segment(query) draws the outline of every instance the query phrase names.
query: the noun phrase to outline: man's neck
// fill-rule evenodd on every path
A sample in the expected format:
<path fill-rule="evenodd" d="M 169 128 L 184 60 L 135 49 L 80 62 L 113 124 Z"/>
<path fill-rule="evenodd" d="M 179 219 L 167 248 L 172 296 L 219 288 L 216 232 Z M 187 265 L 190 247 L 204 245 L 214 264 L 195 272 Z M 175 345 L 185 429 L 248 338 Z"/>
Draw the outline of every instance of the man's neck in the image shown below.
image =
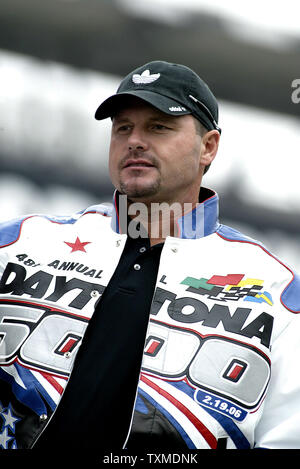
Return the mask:
<path fill-rule="evenodd" d="M 179 228 L 177 220 L 182 217 L 187 213 L 193 210 L 196 206 L 198 202 L 190 203 L 183 203 L 175 202 L 171 204 L 165 203 L 167 202 L 155 203 L 151 202 L 146 204 L 128 201 L 128 214 L 129 218 L 137 223 L 140 223 L 149 238 L 151 246 L 160 243 L 164 242 L 167 236 L 171 236 L 174 237 L 179 236 Z M 130 222 L 129 224 L 129 236 L 130 234 Z"/>

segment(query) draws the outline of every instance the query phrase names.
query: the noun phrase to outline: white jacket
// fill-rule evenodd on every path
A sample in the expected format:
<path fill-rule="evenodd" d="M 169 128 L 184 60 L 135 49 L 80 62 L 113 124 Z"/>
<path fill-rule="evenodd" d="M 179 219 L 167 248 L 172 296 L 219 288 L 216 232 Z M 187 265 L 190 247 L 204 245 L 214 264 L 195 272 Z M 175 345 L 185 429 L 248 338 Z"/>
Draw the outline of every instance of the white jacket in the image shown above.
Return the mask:
<path fill-rule="evenodd" d="M 150 407 L 158 409 L 168 423 L 181 437 L 188 449 L 216 448 L 218 440 L 226 438 L 226 448 L 300 448 L 300 379 L 298 371 L 300 354 L 300 278 L 259 243 L 228 227 L 218 223 L 218 196 L 210 191 L 210 196 L 193 211 L 178 221 L 180 238 L 167 237 L 162 252 L 147 334 L 132 426 L 132 432 L 146 431 L 139 423 L 139 415 L 145 417 Z M 58 405 L 70 375 L 75 357 L 96 304 L 115 270 L 128 236 L 119 232 L 115 206 L 98 205 L 89 208 L 73 217 L 53 217 L 42 215 L 33 215 L 0 224 L 0 417 L 0 448 L 31 448 Z"/>

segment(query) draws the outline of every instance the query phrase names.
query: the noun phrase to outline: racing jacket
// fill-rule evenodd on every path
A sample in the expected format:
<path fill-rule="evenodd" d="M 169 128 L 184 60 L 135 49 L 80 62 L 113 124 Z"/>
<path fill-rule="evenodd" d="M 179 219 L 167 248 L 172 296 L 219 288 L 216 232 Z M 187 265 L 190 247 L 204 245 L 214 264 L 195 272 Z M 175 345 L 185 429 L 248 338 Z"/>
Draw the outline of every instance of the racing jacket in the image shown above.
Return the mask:
<path fill-rule="evenodd" d="M 300 349 L 300 279 L 291 269 L 273 255 L 260 243 L 218 222 L 218 195 L 209 189 L 206 199 L 193 210 L 178 220 L 179 237 L 167 237 L 163 247 L 151 309 L 132 421 L 128 434 L 143 434 L 151 431 L 175 433 L 187 449 L 217 448 L 220 441 L 226 442 L 223 447 L 235 449 L 268 448 L 300 448 L 300 378 L 298 372 Z M 128 236 L 120 232 L 116 203 L 109 205 L 95 205 L 73 216 L 61 217 L 34 214 L 0 224 L 0 449 L 32 448 L 47 425 L 60 401 L 72 370 L 75 357 L 90 319 L 100 298 L 115 270 Z"/>

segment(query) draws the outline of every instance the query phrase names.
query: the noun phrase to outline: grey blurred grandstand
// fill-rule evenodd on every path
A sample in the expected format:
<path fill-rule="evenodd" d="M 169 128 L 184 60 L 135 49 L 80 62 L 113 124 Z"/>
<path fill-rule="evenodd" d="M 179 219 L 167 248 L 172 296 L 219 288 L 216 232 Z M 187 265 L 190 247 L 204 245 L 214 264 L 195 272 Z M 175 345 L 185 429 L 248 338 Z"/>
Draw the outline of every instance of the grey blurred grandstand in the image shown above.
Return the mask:
<path fill-rule="evenodd" d="M 297 11 L 290 10 L 290 29 L 277 29 L 245 20 L 217 7 L 219 2 L 152 0 L 151 5 L 133 0 L 0 0 L 0 220 L 35 212 L 66 214 L 80 210 L 91 204 L 111 200 L 112 188 L 107 171 L 107 156 L 110 122 L 96 122 L 93 116 L 99 102 L 115 91 L 120 78 L 133 68 L 151 60 L 159 59 L 186 64 L 195 70 L 210 84 L 220 103 L 220 124 L 223 130 L 221 148 L 217 159 L 205 177 L 204 184 L 217 190 L 221 197 L 221 221 L 264 241 L 275 253 L 300 270 L 300 197 L 299 174 L 300 140 L 300 103 L 292 101 L 293 81 L 300 78 L 300 28 L 293 28 L 293 17 L 299 17 L 300 5 L 292 1 Z"/>

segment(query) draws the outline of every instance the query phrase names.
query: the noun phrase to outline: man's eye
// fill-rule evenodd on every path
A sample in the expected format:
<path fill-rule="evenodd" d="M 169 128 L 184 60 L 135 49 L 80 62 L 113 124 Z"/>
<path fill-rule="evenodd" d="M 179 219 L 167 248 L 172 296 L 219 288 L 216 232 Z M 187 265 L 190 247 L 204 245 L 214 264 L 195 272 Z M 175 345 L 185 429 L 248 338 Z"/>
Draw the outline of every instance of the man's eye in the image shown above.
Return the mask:
<path fill-rule="evenodd" d="M 123 125 L 116 128 L 117 132 L 126 132 L 130 130 L 130 126 L 128 125 Z"/>
<path fill-rule="evenodd" d="M 166 126 L 162 124 L 154 124 L 153 127 L 154 129 L 161 130 L 167 130 L 170 129 Z"/>

